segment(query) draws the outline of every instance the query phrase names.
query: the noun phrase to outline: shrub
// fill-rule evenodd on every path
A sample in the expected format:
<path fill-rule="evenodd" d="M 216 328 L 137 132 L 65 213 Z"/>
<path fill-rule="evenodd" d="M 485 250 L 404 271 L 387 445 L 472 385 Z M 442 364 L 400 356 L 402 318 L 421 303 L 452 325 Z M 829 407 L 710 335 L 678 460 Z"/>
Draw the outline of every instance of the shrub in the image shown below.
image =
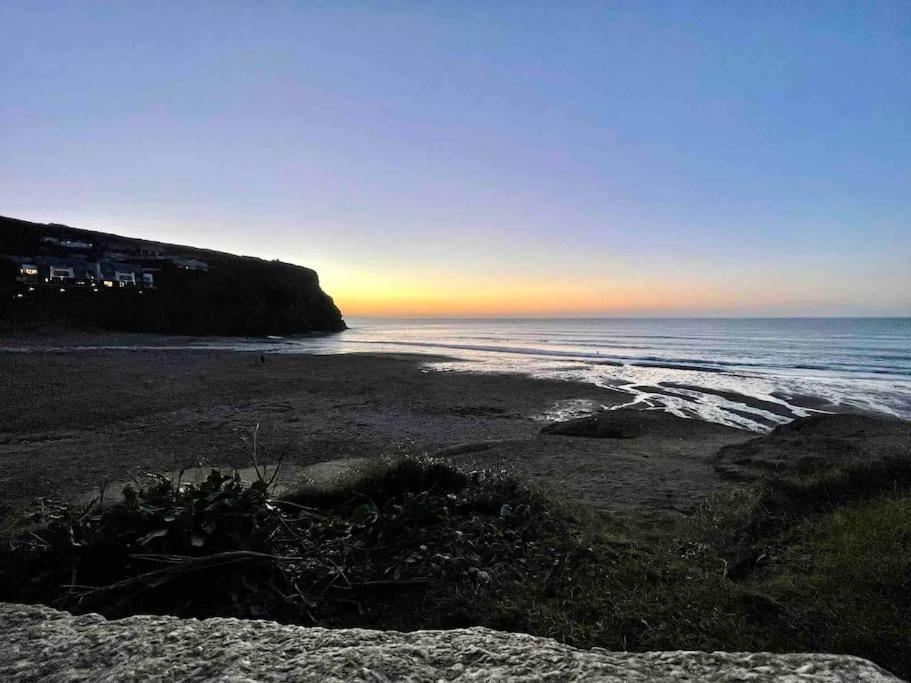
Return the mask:
<path fill-rule="evenodd" d="M 122 504 L 82 512 L 45 502 L 34 518 L 41 528 L 17 540 L 0 559 L 3 599 L 44 602 L 78 612 L 92 610 L 112 617 L 135 612 L 171 613 L 186 616 L 269 616 L 278 620 L 326 623 L 391 623 L 403 627 L 439 623 L 446 605 L 465 604 L 493 583 L 534 565 L 535 544 L 545 527 L 555 523 L 523 487 L 506 478 L 485 472 L 463 473 L 433 463 L 405 460 L 371 481 L 331 498 L 280 500 L 269 499 L 265 480 L 245 486 L 236 475 L 213 471 L 203 483 L 179 485 L 162 477 L 141 488 L 127 487 Z M 402 592 L 434 595 L 436 608 L 423 609 L 421 599 L 398 600 Z M 390 612 L 381 605 L 398 603 Z"/>

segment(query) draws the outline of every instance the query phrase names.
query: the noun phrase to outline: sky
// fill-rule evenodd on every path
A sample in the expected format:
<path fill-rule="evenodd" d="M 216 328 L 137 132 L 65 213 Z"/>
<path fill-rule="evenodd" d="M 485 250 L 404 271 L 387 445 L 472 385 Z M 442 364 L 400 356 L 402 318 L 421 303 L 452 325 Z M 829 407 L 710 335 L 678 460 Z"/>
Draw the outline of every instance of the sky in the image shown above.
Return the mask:
<path fill-rule="evenodd" d="M 324 288 L 347 315 L 456 316 L 672 316 L 911 315 L 911 2 L 890 2 L 382 2 L 54 2 L 6 0 L 0 4 L 0 214 L 288 261 L 317 269 Z"/>

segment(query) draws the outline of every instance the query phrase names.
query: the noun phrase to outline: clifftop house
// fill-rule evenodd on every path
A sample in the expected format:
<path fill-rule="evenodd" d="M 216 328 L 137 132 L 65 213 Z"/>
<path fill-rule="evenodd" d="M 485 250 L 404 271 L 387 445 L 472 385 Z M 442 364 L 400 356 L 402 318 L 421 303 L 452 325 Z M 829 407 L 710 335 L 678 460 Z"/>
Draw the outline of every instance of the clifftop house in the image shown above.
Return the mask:
<path fill-rule="evenodd" d="M 189 254 L 174 253 L 168 249 L 168 245 L 152 242 L 119 238 L 98 233 L 87 233 L 96 237 L 90 239 L 84 231 L 56 224 L 48 224 L 36 242 L 22 239 L 15 249 L 16 253 L 0 254 L 0 258 L 13 262 L 18 267 L 16 280 L 27 288 L 24 293 L 33 292 L 39 287 L 70 287 L 98 289 L 102 287 L 155 289 L 156 273 L 168 264 L 182 270 L 208 271 L 208 264 Z"/>

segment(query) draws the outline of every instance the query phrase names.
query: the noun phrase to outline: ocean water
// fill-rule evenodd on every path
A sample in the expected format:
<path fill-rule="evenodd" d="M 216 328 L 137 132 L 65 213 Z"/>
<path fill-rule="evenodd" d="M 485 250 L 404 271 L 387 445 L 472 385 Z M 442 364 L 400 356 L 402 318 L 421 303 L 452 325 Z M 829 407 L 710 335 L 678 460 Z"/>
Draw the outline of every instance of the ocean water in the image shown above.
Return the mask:
<path fill-rule="evenodd" d="M 335 336 L 272 339 L 271 351 L 326 353 L 365 352 L 399 352 L 429 354 L 428 367 L 440 371 L 519 372 L 534 376 L 581 381 L 619 389 L 629 395 L 629 404 L 764 431 L 799 416 L 839 410 L 876 411 L 911 419 L 911 318 L 695 319 L 416 319 L 349 319 L 350 330 Z M 571 404 L 552 408 L 556 415 L 570 415 L 600 408 L 594 405 Z"/>

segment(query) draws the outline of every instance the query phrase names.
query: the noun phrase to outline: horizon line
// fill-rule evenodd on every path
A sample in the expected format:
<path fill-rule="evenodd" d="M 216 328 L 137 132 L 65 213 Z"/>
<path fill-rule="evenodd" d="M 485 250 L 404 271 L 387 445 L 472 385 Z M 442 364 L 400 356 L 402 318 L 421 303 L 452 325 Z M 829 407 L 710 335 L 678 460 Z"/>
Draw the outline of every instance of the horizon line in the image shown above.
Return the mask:
<path fill-rule="evenodd" d="M 911 319 L 911 314 L 895 315 L 795 315 L 788 316 L 760 315 L 703 315 L 699 316 L 663 315 L 595 315 L 589 316 L 567 315 L 516 316 L 506 315 L 387 315 L 359 314 L 347 315 L 343 313 L 343 317 L 355 318 L 411 320 L 726 320 L 789 320 L 808 319 L 831 320 L 882 319 Z"/>

